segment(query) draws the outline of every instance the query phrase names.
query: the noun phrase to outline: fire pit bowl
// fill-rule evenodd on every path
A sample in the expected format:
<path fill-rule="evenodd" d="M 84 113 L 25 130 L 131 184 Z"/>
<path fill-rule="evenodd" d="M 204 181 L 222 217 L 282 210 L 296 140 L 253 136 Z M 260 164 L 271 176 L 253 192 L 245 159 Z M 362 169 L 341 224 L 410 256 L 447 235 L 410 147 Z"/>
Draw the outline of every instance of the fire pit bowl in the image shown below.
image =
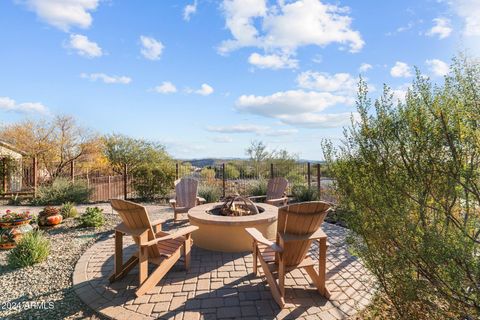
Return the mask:
<path fill-rule="evenodd" d="M 188 213 L 190 224 L 200 227 L 197 231 L 192 234 L 195 245 L 208 250 L 226 252 L 238 252 L 251 251 L 252 247 L 252 239 L 244 230 L 248 227 L 255 227 L 268 238 L 275 238 L 277 224 L 278 208 L 269 204 L 259 203 L 252 204 L 256 209 L 251 208 L 249 203 L 244 203 L 242 198 L 235 198 L 230 205 L 231 198 L 224 202 L 220 202 L 201 205 L 190 209 Z M 233 205 L 234 210 L 239 209 L 235 214 L 225 215 L 221 214 L 222 208 L 232 208 Z M 238 211 L 244 213 L 246 209 L 253 211 L 258 210 L 258 213 L 243 215 L 238 215 Z"/>

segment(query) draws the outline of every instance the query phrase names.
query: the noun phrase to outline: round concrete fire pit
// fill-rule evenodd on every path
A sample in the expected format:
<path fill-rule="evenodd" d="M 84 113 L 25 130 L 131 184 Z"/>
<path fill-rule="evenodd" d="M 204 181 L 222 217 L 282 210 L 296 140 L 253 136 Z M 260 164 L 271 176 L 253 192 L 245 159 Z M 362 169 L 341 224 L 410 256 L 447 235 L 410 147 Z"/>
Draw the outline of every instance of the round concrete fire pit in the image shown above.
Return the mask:
<path fill-rule="evenodd" d="M 217 215 L 210 213 L 211 210 L 221 206 L 223 203 L 213 203 L 197 206 L 189 210 L 188 215 L 191 225 L 199 226 L 199 230 L 195 231 L 192 235 L 195 245 L 205 249 L 224 252 L 234 252 L 251 251 L 252 247 L 252 239 L 244 230 L 248 227 L 256 227 L 266 238 L 274 238 L 276 232 L 278 212 L 278 208 L 269 204 L 255 203 L 261 213 L 247 216 L 227 216 Z"/>

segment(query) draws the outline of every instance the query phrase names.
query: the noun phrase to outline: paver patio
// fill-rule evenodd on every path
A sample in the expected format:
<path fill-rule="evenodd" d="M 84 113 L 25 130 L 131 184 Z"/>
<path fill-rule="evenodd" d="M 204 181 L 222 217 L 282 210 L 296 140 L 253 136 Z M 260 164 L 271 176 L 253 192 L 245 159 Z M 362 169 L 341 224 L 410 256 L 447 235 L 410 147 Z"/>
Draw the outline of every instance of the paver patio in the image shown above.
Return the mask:
<path fill-rule="evenodd" d="M 73 283 L 77 294 L 89 306 L 104 316 L 115 319 L 218 319 L 226 318 L 259 319 L 343 319 L 353 315 L 369 303 L 374 291 L 371 278 L 359 259 L 349 254 L 345 243 L 346 229 L 325 222 L 323 228 L 329 238 L 329 245 L 327 257 L 327 285 L 333 295 L 327 300 L 318 294 L 314 287 L 310 285 L 310 279 L 303 271 L 295 270 L 288 275 L 286 283 L 286 295 L 287 307 L 281 311 L 274 301 L 263 277 L 255 277 L 252 273 L 252 255 L 248 253 L 225 253 L 209 251 L 194 246 L 192 253 L 191 270 L 187 274 L 182 268 L 183 263 L 178 263 L 155 288 L 143 296 L 137 298 L 134 293 L 138 283 L 138 270 L 134 269 L 124 278 L 111 284 L 107 280 L 113 269 L 114 236 L 97 243 L 86 251 L 77 263 L 73 277 Z M 136 248 L 131 239 L 126 237 L 124 245 L 125 260 Z M 318 258 L 318 247 L 312 247 L 312 257 Z"/>

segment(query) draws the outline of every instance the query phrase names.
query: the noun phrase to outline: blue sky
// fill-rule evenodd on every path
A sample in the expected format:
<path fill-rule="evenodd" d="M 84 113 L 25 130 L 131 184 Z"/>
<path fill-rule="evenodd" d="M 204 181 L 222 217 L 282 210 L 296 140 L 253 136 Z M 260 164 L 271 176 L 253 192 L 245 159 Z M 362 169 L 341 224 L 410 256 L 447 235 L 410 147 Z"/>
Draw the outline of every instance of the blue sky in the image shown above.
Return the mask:
<path fill-rule="evenodd" d="M 73 115 L 83 125 L 101 133 L 115 132 L 162 142 L 174 157 L 185 158 L 244 156 L 244 150 L 252 140 L 262 140 L 272 149 L 284 148 L 306 159 L 322 159 L 320 140 L 325 137 L 337 142 L 354 109 L 355 87 L 360 73 L 367 79 L 373 96 L 378 95 L 384 82 L 390 85 L 400 99 L 412 80 L 413 66 L 417 66 L 435 81 L 440 82 L 454 53 L 467 50 L 476 56 L 480 51 L 480 0 L 356 1 L 299 0 L 295 1 L 235 0 L 142 1 L 112 0 L 2 0 L 0 4 L 0 125 L 28 118 L 50 118 L 57 114 Z"/>

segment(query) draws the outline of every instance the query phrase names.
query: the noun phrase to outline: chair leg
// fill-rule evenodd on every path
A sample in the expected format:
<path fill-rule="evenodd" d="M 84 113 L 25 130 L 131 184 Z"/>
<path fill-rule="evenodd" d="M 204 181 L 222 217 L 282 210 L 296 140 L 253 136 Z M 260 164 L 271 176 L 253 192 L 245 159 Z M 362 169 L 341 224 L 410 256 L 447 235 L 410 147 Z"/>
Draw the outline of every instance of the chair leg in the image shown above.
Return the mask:
<path fill-rule="evenodd" d="M 285 304 L 284 297 L 282 294 L 278 284 L 267 264 L 261 255 L 257 255 L 268 283 L 273 297 L 274 299 L 280 307 L 281 308 L 283 308 Z"/>
<path fill-rule="evenodd" d="M 138 264 L 139 260 L 137 256 L 135 255 L 134 255 L 128 259 L 126 263 L 122 265 L 120 272 L 116 272 L 109 277 L 109 282 L 113 282 L 122 278 Z"/>
<path fill-rule="evenodd" d="M 191 234 L 187 234 L 186 237 L 184 245 L 184 255 L 185 269 L 188 271 L 190 267 L 191 255 L 191 247 L 192 243 Z"/>
<path fill-rule="evenodd" d="M 162 262 L 155 270 L 141 285 L 136 292 L 137 297 L 141 296 L 157 285 L 157 284 L 173 266 L 177 262 L 180 257 L 180 248 L 176 253 L 164 260 Z"/>
<path fill-rule="evenodd" d="M 285 296 L 285 265 L 283 260 L 280 256 L 278 266 L 278 276 L 279 286 L 280 292 L 282 296 Z"/>
<path fill-rule="evenodd" d="M 256 277 L 258 274 L 258 267 L 257 262 L 258 264 L 257 258 L 258 254 L 258 250 L 256 241 L 253 241 L 252 256 L 253 254 L 253 273 Z"/>
<path fill-rule="evenodd" d="M 326 286 L 325 287 L 325 282 L 322 282 L 320 277 L 318 273 L 315 270 L 313 265 L 309 266 L 304 267 L 308 274 L 312 280 L 319 293 L 323 296 L 328 299 L 330 298 L 330 293 Z"/>

